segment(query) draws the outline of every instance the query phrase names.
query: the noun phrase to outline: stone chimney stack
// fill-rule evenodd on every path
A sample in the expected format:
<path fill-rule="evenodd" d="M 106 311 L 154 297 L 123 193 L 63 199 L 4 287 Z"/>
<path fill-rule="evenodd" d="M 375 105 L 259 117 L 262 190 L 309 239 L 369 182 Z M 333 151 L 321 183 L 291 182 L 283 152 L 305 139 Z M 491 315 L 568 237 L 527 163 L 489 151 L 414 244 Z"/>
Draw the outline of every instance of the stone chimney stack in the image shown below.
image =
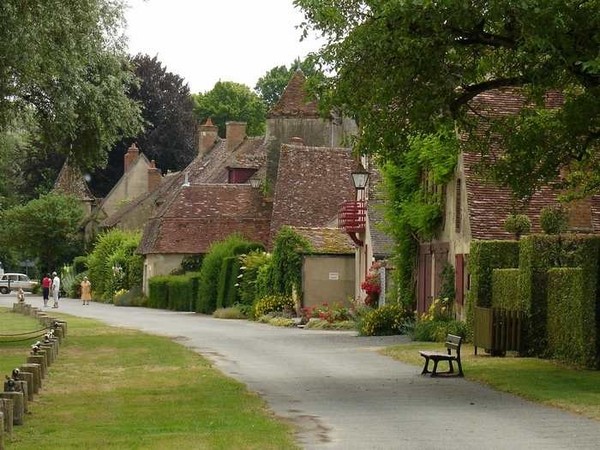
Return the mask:
<path fill-rule="evenodd" d="M 126 153 L 124 157 L 124 172 L 126 173 L 129 169 L 132 163 L 138 158 L 139 154 L 139 150 L 134 142 L 129 148 Z"/>
<path fill-rule="evenodd" d="M 152 192 L 154 190 L 159 186 L 161 182 L 162 176 L 160 169 L 156 168 L 155 162 L 156 161 L 152 160 L 148 169 L 148 192 Z"/>
<path fill-rule="evenodd" d="M 246 136 L 246 132 L 247 122 L 236 122 L 230 121 L 226 123 L 226 137 L 227 151 L 231 152 L 241 144 L 244 140 Z"/>
<path fill-rule="evenodd" d="M 199 134 L 198 150 L 200 156 L 206 154 L 213 146 L 217 140 L 218 136 L 218 127 L 212 123 L 210 116 L 203 125 L 200 125 Z"/>

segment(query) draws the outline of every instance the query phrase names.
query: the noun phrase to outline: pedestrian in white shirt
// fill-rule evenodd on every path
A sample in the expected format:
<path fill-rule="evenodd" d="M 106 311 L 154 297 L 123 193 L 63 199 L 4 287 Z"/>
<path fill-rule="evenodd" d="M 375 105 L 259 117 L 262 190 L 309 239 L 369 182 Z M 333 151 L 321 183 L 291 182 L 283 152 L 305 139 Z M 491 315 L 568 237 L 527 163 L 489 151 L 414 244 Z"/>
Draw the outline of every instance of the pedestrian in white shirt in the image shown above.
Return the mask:
<path fill-rule="evenodd" d="M 58 308 L 59 306 L 60 281 L 60 279 L 56 272 L 53 272 L 52 288 L 53 302 L 54 300 L 53 308 Z"/>

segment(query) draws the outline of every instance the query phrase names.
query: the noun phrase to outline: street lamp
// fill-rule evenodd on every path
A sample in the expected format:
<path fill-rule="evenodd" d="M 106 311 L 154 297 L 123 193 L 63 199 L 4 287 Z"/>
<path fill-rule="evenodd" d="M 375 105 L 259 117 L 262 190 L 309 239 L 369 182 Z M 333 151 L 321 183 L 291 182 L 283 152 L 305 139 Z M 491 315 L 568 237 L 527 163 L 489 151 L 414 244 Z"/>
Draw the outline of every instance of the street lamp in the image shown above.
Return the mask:
<path fill-rule="evenodd" d="M 369 173 L 363 166 L 359 161 L 357 168 L 351 173 L 353 183 L 355 188 L 357 192 L 366 188 L 369 177 Z"/>

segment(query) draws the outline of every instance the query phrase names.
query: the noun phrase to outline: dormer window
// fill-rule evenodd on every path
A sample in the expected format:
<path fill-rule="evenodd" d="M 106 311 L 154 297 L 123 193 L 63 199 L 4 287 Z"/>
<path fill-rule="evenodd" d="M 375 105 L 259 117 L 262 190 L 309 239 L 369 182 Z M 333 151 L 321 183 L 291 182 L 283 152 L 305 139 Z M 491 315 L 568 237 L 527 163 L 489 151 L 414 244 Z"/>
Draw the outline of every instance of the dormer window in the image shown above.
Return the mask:
<path fill-rule="evenodd" d="M 242 184 L 247 183 L 250 178 L 258 171 L 254 168 L 239 168 L 227 167 L 228 173 L 228 183 L 233 184 Z"/>

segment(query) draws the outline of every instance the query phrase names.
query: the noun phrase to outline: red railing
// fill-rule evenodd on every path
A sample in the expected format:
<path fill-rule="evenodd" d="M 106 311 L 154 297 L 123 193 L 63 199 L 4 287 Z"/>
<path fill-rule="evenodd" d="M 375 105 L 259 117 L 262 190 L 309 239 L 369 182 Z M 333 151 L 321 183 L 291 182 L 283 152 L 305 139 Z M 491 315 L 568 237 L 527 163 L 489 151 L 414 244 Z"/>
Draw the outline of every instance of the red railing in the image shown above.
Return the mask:
<path fill-rule="evenodd" d="M 338 227 L 347 233 L 361 233 L 365 231 L 366 225 L 366 201 L 344 201 L 341 206 L 338 215 Z"/>

